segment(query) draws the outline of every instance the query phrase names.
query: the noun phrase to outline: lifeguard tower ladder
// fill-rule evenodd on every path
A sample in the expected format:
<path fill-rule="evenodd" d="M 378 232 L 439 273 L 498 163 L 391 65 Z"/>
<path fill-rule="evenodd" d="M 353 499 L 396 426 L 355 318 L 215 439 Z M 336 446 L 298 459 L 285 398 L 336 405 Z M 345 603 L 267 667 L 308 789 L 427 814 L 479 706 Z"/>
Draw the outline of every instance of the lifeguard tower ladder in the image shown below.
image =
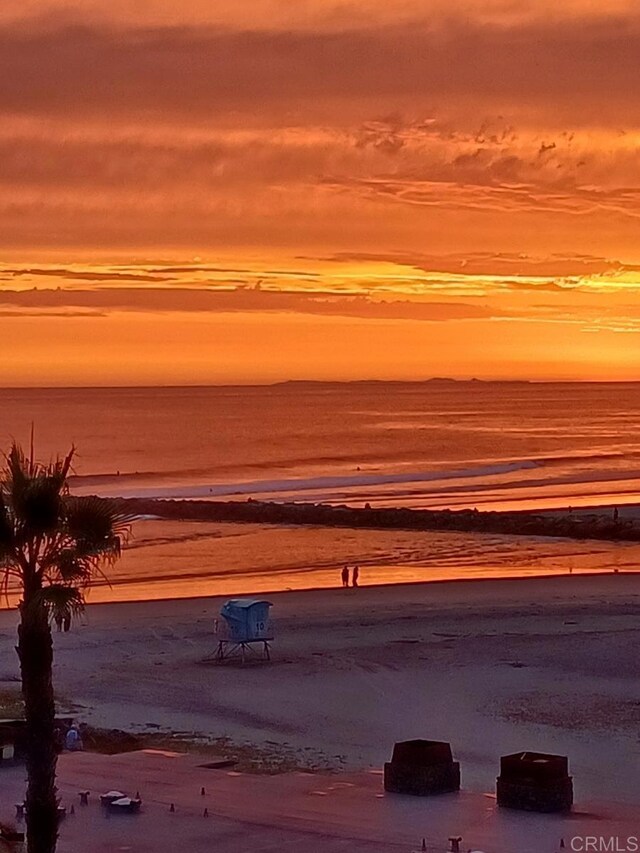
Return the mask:
<path fill-rule="evenodd" d="M 224 621 L 223 626 L 224 636 L 219 635 L 217 647 L 214 653 L 208 660 L 223 662 L 233 658 L 239 658 L 243 664 L 249 659 L 270 661 L 270 644 L 272 640 L 269 617 L 269 609 L 272 605 L 269 601 L 253 599 L 231 599 L 225 603 L 221 609 L 221 615 Z"/>

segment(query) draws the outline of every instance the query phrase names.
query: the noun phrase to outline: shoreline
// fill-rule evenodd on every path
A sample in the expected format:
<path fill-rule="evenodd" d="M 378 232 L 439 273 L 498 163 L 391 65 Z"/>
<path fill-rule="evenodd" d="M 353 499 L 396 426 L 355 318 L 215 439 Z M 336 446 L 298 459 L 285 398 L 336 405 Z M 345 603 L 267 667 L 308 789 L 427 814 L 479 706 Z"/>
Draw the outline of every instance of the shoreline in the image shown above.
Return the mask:
<path fill-rule="evenodd" d="M 502 598 L 507 601 L 523 595 L 529 586 L 532 592 L 542 591 L 548 594 L 555 586 L 562 595 L 572 585 L 579 584 L 579 594 L 590 594 L 595 587 L 606 586 L 616 578 L 622 588 L 640 576 L 640 568 L 621 572 L 606 571 L 490 577 L 478 578 L 445 578 L 394 583 L 364 584 L 355 589 L 351 587 L 344 589 L 339 586 L 265 590 L 254 593 L 249 592 L 198 594 L 190 596 L 96 601 L 87 600 L 86 609 L 94 615 L 102 611 L 106 614 L 112 609 L 137 610 L 143 617 L 145 612 L 187 612 L 198 607 L 222 604 L 229 598 L 250 597 L 275 599 L 272 604 L 280 603 L 288 607 L 299 602 L 313 610 L 316 603 L 325 606 L 328 600 L 348 609 L 364 599 L 384 601 L 387 596 L 402 597 L 408 593 L 413 594 L 416 600 L 422 600 L 428 591 L 434 591 L 433 599 L 440 598 L 460 600 L 496 601 Z M 0 609 L 0 630 L 6 627 L 6 618 L 17 611 L 15 607 Z M 80 630 L 87 626 L 80 622 Z M 497 599 L 492 598 L 497 593 Z"/>
<path fill-rule="evenodd" d="M 267 587 L 256 585 L 253 576 L 229 576 L 224 580 L 213 581 L 205 575 L 179 580 L 173 579 L 139 580 L 134 578 L 109 585 L 103 582 L 95 585 L 87 593 L 86 608 L 103 607 L 113 605 L 137 605 L 203 601 L 247 597 L 267 598 L 285 595 L 329 593 L 335 591 L 348 595 L 359 595 L 367 590 L 418 589 L 422 587 L 491 585 L 504 583 L 551 582 L 566 578 L 572 581 L 616 576 L 633 577 L 640 574 L 640 563 L 638 569 L 567 569 L 561 566 L 555 571 L 539 569 L 495 569 L 480 576 L 451 576 L 451 569 L 442 569 L 439 577 L 437 570 L 423 568 L 418 564 L 414 566 L 381 566 L 361 560 L 358 564 L 365 572 L 366 577 L 355 590 L 352 586 L 345 591 L 335 579 L 337 568 L 330 570 L 330 580 L 325 584 Z M 4 598 L 0 603 L 0 614 L 17 610 L 17 595 L 9 594 L 9 606 Z M 200 591 L 181 594 L 179 589 L 196 587 Z M 377 581 L 370 578 L 378 572 L 384 579 Z M 398 572 L 399 580 L 386 579 Z M 165 586 L 171 587 L 173 591 L 163 592 Z M 433 577 L 425 577 L 425 571 L 431 573 Z M 413 579 L 406 579 L 407 574 L 413 575 Z"/>
<path fill-rule="evenodd" d="M 424 588 L 449 587 L 484 588 L 499 587 L 503 585 L 519 585 L 567 581 L 583 584 L 603 578 L 616 577 L 631 578 L 640 577 L 640 567 L 636 570 L 625 570 L 621 572 L 603 570 L 530 574 L 495 575 L 489 577 L 457 577 L 426 579 L 407 581 L 372 583 L 363 583 L 356 588 L 350 587 L 344 590 L 337 583 L 332 586 L 314 586 L 295 588 L 278 588 L 255 591 L 244 589 L 222 593 L 213 592 L 209 595 L 200 594 L 127 599 L 107 599 L 93 602 L 89 595 L 85 606 L 90 609 L 126 606 L 133 607 L 184 603 L 188 605 L 243 597 L 272 598 L 321 595 L 334 592 L 347 597 L 357 597 L 375 591 L 382 593 L 389 590 L 408 591 Z M 16 604 L 10 607 L 0 606 L 0 621 L 3 613 L 11 613 L 17 609 Z"/>
<path fill-rule="evenodd" d="M 479 578 L 438 578 L 431 580 L 424 580 L 362 584 L 355 590 L 351 587 L 345 590 L 337 585 L 330 587 L 308 587 L 296 589 L 277 589 L 255 592 L 256 597 L 280 597 L 309 596 L 333 592 L 348 596 L 359 596 L 364 591 L 407 590 L 419 588 L 448 587 L 498 586 L 504 584 L 514 584 L 537 583 L 569 579 L 573 582 L 584 583 L 587 579 L 594 580 L 616 576 L 621 576 L 625 578 L 640 577 L 640 567 L 636 570 L 627 570 L 623 572 L 605 571 L 525 575 L 510 575 Z M 128 605 L 163 604 L 182 602 L 201 603 L 229 598 L 254 597 L 251 592 L 241 591 L 237 593 L 214 594 L 207 596 L 200 595 L 132 600 L 114 600 L 95 602 L 88 601 L 86 606 L 101 607 Z"/>

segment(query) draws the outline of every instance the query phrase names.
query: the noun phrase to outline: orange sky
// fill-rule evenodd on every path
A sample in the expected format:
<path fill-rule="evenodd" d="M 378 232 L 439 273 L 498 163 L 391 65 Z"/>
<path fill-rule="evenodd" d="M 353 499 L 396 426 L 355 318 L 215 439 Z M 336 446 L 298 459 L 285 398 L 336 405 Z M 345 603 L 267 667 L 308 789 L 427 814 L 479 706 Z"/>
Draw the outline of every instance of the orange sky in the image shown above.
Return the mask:
<path fill-rule="evenodd" d="M 51 0 L 5 0 L 0 9 L 0 363 L 0 385 L 259 382 L 279 379 L 448 376 L 640 379 L 640 98 L 640 11 L 637 2 L 486 0 L 296 0 L 183 0 L 84 0 L 76 6 Z"/>

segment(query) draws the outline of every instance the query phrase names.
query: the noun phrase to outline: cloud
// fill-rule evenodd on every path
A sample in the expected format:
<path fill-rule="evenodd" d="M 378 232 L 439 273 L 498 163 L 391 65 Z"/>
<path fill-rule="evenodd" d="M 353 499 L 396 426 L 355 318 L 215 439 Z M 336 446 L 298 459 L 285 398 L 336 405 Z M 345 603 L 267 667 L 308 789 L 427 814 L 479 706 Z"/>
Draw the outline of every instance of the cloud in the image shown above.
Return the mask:
<path fill-rule="evenodd" d="M 288 312 L 338 317 L 354 317 L 373 320 L 409 320 L 439 322 L 455 320 L 486 319 L 503 314 L 498 309 L 468 303 L 461 300 L 456 302 L 423 302 L 405 299 L 375 300 L 369 296 L 341 296 L 320 292 L 310 293 L 283 290 L 271 291 L 248 287 L 223 290 L 184 287 L 180 288 L 105 288 L 92 290 L 62 289 L 0 290 L 0 305 L 6 309 L 45 313 L 56 312 L 56 316 L 75 316 L 80 309 L 103 313 L 109 311 L 233 313 L 240 312 Z"/>
<path fill-rule="evenodd" d="M 632 220 L 640 213 L 640 150 L 628 138 L 563 132 L 553 136 L 525 128 L 518 130 L 504 121 L 485 121 L 468 130 L 444 118 L 413 121 L 392 115 L 353 127 L 292 126 L 276 130 L 259 127 L 194 131 L 152 125 L 136 128 L 49 126 L 40 128 L 10 120 L 0 127 L 0 241 L 5 245 L 137 244 L 142 245 L 219 245 L 237 240 L 277 242 L 271 231 L 279 229 L 278 240 L 290 241 L 292 225 L 299 237 L 316 228 L 336 232 L 361 231 L 368 220 L 373 242 L 380 217 L 370 202 L 396 208 L 399 202 L 431 218 L 440 209 L 493 214 L 506 220 L 512 213 L 555 213 L 564 217 L 599 214 Z"/>
<path fill-rule="evenodd" d="M 40 266 L 0 267 L 0 281 L 31 280 L 58 278 L 66 282 L 80 281 L 87 282 L 100 282 L 117 284 L 121 282 L 149 283 L 153 284 L 172 283 L 178 286 L 189 281 L 186 275 L 200 280 L 204 277 L 210 277 L 218 284 L 256 285 L 259 279 L 294 280 L 298 283 L 314 281 L 320 274 L 310 270 L 276 269 L 260 266 L 256 269 L 245 267 L 231 267 L 197 263 L 186 264 L 175 264 L 165 263 L 161 265 L 149 262 L 141 265 L 132 264 L 107 266 L 94 265 L 91 269 L 82 269 L 72 265 L 58 267 L 50 266 Z"/>
<path fill-rule="evenodd" d="M 576 216 L 601 212 L 606 212 L 635 219 L 640 217 L 640 187 L 625 187 L 612 189 L 584 186 L 570 188 L 547 186 L 540 184 L 527 184 L 500 182 L 485 184 L 460 184 L 447 181 L 389 177 L 361 178 L 337 177 L 323 179 L 323 185 L 337 192 L 351 192 L 372 201 L 395 201 L 406 205 L 483 211 L 492 211 L 496 213 L 512 213 L 525 212 Z"/>
<path fill-rule="evenodd" d="M 624 106 L 624 124 L 635 126 L 640 120 L 640 103 L 636 96 L 640 32 L 638 15 L 594 19 L 496 24 L 456 19 L 334 31 L 252 31 L 214 26 L 132 27 L 92 23 L 56 27 L 50 21 L 8 24 L 0 29 L 0 109 L 13 114 L 117 116 L 184 116 L 204 122 L 233 110 L 267 114 L 296 107 L 308 115 L 333 101 L 333 112 L 353 111 L 355 101 L 369 110 L 372 103 L 396 105 L 405 99 L 442 108 L 456 98 L 462 111 L 478 103 L 482 111 L 532 109 L 557 112 L 577 123 L 620 120 L 620 106 Z"/>
<path fill-rule="evenodd" d="M 16 269 L 5 269 L 4 271 L 14 278 L 18 278 L 36 276 L 61 278 L 65 280 L 76 280 L 101 282 L 105 281 L 150 282 L 172 281 L 176 279 L 141 273 L 136 273 L 116 271 L 100 272 L 93 270 L 79 270 L 68 268 L 27 267 Z"/>
<path fill-rule="evenodd" d="M 500 300 L 505 291 L 498 288 L 491 299 L 473 300 L 462 296 L 446 301 L 423 297 L 405 298 L 384 294 L 384 300 L 369 293 L 342 296 L 328 291 L 269 290 L 253 287 L 238 287 L 223 289 L 191 287 L 125 287 L 101 285 L 94 289 L 62 289 L 0 290 L 0 319 L 7 323 L 22 319 L 69 319 L 106 318 L 123 312 L 141 315 L 201 315 L 213 319 L 222 315 L 258 314 L 263 316 L 287 314 L 329 319 L 348 318 L 353 320 L 386 322 L 445 323 L 504 321 L 527 323 L 564 324 L 587 332 L 602 331 L 640 333 L 640 308 L 632 303 L 610 303 L 606 293 L 595 293 L 596 302 L 543 304 L 510 305 Z M 541 292 L 557 295 L 573 290 L 554 282 L 508 282 L 505 290 Z M 578 288 L 586 298 L 590 290 Z"/>
<path fill-rule="evenodd" d="M 416 24 L 425 21 L 425 0 L 395 0 L 392 4 L 374 0 L 343 0 L 339 3 L 329 3 L 325 0 L 298 0 L 294 5 L 287 0 L 252 0 L 250 7 L 233 0 L 191 0 L 177 8 L 175 0 L 113 0 L 107 5 L 103 0 L 86 0 L 74 6 L 63 0 L 5 0 L 0 7 L 0 20 L 15 21 L 22 19 L 29 21 L 39 14 L 70 22 L 103 22 L 169 25 L 189 23 L 193 25 L 246 26 L 248 22 L 254 28 L 265 31 L 295 30 L 328 31 L 358 29 L 374 20 L 382 27 L 404 22 Z M 518 22 L 580 20 L 598 18 L 602 16 L 602 6 L 590 0 L 566 0 L 561 4 L 548 0 L 457 0 L 453 8 L 450 0 L 429 0 L 427 17 L 433 21 L 449 21 L 454 11 L 459 17 L 476 22 L 506 25 Z M 607 0 L 607 12 L 618 15 L 631 14 L 635 11 L 635 0 Z"/>
<path fill-rule="evenodd" d="M 215 247 L 296 247 L 297 251 L 386 245 L 420 246 L 421 234 L 429 233 L 433 250 L 462 248 L 499 244 L 544 252 L 564 244 L 616 254 L 633 240 L 640 211 L 640 101 L 634 92 L 640 53 L 640 15 L 618 5 L 616 17 L 564 9 L 548 17 L 529 14 L 525 4 L 471 4 L 417 20 L 421 4 L 411 1 L 393 26 L 350 9 L 320 16 L 322 4 L 309 4 L 320 27 L 277 25 L 282 16 L 230 14 L 169 26 L 151 14 L 93 15 L 56 15 L 0 24 L 0 244 L 8 249 L 186 247 L 201 255 Z"/>
<path fill-rule="evenodd" d="M 85 310 L 63 309 L 14 308 L 7 307 L 5 308 L 0 308 L 0 318 L 10 319 L 21 318 L 58 318 L 69 319 L 106 317 L 108 313 L 89 309 Z"/>
<path fill-rule="evenodd" d="M 356 262 L 388 263 L 411 267 L 430 273 L 446 273 L 470 276 L 514 276 L 560 278 L 608 275 L 615 275 L 626 271 L 635 272 L 640 270 L 639 266 L 626 264 L 616 260 L 597 256 L 581 254 L 556 254 L 540 257 L 520 253 L 472 252 L 441 255 L 414 252 L 339 252 L 323 259 L 341 263 Z M 559 287 L 555 282 L 551 282 L 554 288 Z"/>
<path fill-rule="evenodd" d="M 184 273 L 198 274 L 203 273 L 224 273 L 247 274 L 255 275 L 256 271 L 248 268 L 236 267 L 225 267 L 197 264 L 193 264 L 185 266 L 175 265 L 163 266 L 155 268 L 149 266 L 149 271 L 155 273 L 171 273 L 175 274 Z M 298 280 L 317 277 L 320 274 L 307 270 L 303 271 L 292 269 L 270 269 L 266 268 L 259 271 L 260 276 L 294 277 Z"/>

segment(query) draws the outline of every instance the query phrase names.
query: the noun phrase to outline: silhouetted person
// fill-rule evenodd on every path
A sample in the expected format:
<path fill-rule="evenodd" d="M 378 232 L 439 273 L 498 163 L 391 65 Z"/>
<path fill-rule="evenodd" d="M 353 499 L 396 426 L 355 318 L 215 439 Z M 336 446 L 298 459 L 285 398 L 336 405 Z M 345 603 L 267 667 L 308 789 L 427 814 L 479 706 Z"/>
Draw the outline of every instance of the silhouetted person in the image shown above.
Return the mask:
<path fill-rule="evenodd" d="M 70 630 L 71 622 L 71 615 L 72 614 L 68 613 L 64 616 L 63 622 L 63 626 L 64 632 L 68 632 Z"/>
<path fill-rule="evenodd" d="M 349 568 L 345 565 L 341 572 L 342 584 L 343 588 L 347 588 L 349 585 Z"/>
<path fill-rule="evenodd" d="M 83 751 L 83 742 L 77 726 L 74 724 L 69 729 L 65 737 L 65 748 L 69 751 Z"/>
<path fill-rule="evenodd" d="M 614 523 L 618 523 L 619 517 L 619 511 L 617 506 L 616 505 L 613 509 L 613 519 Z"/>
<path fill-rule="evenodd" d="M 359 566 L 356 565 L 353 570 L 353 576 L 352 585 L 354 588 L 358 587 L 359 571 Z"/>
<path fill-rule="evenodd" d="M 56 627 L 57 632 L 61 632 L 62 630 L 63 622 L 63 618 L 62 614 L 58 613 L 57 612 L 54 616 L 54 620 Z"/>

